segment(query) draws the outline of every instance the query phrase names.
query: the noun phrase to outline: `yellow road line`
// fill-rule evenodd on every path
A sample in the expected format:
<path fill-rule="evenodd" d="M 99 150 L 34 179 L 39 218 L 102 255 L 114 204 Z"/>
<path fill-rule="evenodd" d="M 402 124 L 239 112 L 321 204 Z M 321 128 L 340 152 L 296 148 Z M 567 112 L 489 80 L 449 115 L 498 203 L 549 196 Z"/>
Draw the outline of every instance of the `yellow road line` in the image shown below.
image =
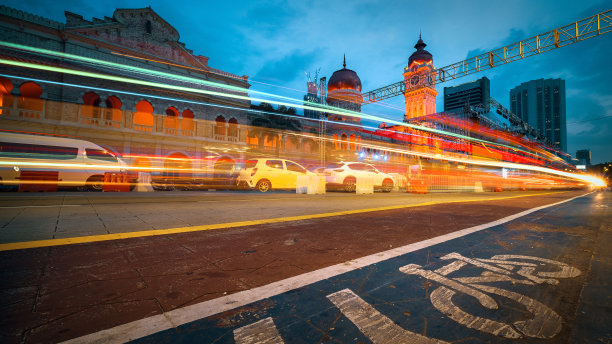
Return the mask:
<path fill-rule="evenodd" d="M 433 201 L 414 204 L 389 206 L 332 212 L 266 219 L 242 221 L 225 223 L 174 228 L 131 232 L 66 238 L 31 241 L 0 244 L 0 252 L 13 250 L 77 244 L 134 238 L 184 233 L 209 230 L 231 228 L 276 223 L 314 219 L 379 211 L 400 209 L 433 205 L 452 203 L 459 203 L 491 201 L 533 196 L 538 196 L 561 193 L 563 192 L 546 192 L 548 193 L 531 194 L 491 198 L 462 200 Z"/>

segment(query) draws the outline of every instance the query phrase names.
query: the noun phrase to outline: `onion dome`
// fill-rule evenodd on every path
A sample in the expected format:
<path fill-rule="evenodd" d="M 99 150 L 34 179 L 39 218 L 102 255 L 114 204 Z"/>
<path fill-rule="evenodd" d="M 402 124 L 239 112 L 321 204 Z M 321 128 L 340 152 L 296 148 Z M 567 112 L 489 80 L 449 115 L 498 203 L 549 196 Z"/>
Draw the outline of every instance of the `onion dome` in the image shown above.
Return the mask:
<path fill-rule="evenodd" d="M 409 58 L 408 65 L 410 66 L 413 62 L 414 61 L 433 61 L 433 59 L 432 54 L 427 51 L 423 49 L 428 45 L 425 44 L 421 38 L 421 35 L 419 35 L 419 39 L 414 48 L 417 49 Z"/>
<path fill-rule="evenodd" d="M 361 81 L 360 79 L 355 71 L 346 68 L 346 60 L 344 57 L 343 69 L 338 70 L 334 72 L 330 78 L 327 86 L 328 90 L 328 93 L 335 90 L 348 89 L 355 90 L 361 93 L 362 87 Z"/>

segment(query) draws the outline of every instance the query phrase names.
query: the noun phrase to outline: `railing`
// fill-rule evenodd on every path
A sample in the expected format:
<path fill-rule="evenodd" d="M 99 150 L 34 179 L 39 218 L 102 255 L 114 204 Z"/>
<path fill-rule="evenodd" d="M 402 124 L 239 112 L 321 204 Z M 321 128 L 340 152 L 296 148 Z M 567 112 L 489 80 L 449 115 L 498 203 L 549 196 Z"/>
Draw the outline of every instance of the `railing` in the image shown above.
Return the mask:
<path fill-rule="evenodd" d="M 216 122 L 196 119 L 185 119 L 179 118 L 171 123 L 166 123 L 167 116 L 156 114 L 151 114 L 152 118 L 149 123 L 139 123 L 134 121 L 135 113 L 127 110 L 113 110 L 111 114 L 113 114 L 112 119 L 104 115 L 109 113 L 108 109 L 102 108 L 93 110 L 87 106 L 70 103 L 63 103 L 47 100 L 37 100 L 35 109 L 31 109 L 21 106 L 21 102 L 17 101 L 16 97 L 4 96 L 0 105 L 0 118 L 24 121 L 44 122 L 72 126 L 84 126 L 108 130 L 124 129 L 147 133 L 169 135 L 179 137 L 187 137 L 206 138 L 219 141 L 236 143 L 240 142 L 239 135 L 241 126 L 237 125 L 234 132 L 228 134 L 226 127 L 219 127 Z"/>

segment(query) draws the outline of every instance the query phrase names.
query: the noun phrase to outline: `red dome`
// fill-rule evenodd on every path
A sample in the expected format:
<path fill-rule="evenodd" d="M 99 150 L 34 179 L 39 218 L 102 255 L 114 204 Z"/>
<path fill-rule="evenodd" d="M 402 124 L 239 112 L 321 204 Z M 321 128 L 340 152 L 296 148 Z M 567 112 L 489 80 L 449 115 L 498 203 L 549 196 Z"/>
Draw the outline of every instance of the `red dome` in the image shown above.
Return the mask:
<path fill-rule="evenodd" d="M 357 90 L 355 91 L 361 92 L 362 88 L 361 81 L 356 72 L 352 70 L 346 68 L 346 64 L 344 61 L 343 69 L 335 71 L 330 78 L 327 87 L 328 93 L 335 90 L 346 89 Z"/>

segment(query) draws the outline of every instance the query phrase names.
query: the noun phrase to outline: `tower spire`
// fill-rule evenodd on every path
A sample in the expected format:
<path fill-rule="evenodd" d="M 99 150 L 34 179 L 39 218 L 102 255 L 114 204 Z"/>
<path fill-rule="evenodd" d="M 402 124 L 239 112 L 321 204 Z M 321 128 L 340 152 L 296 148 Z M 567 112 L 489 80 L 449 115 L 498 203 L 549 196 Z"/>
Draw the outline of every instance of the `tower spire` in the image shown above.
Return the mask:
<path fill-rule="evenodd" d="M 343 64 L 343 68 L 346 68 L 346 54 L 344 54 Z"/>

